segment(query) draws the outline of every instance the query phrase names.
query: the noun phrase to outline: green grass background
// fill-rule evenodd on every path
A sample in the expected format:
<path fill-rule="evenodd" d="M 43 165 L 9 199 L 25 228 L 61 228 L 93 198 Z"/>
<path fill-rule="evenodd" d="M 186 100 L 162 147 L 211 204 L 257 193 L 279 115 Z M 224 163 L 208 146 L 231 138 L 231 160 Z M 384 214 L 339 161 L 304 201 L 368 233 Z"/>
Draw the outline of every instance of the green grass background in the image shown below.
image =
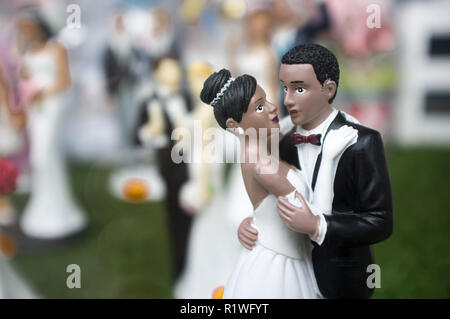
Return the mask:
<path fill-rule="evenodd" d="M 49 298 L 171 298 L 171 266 L 164 203 L 129 204 L 112 198 L 107 189 L 107 181 L 111 168 L 83 165 L 71 165 L 70 172 L 75 195 L 88 214 L 90 223 L 87 233 L 78 241 L 63 249 L 37 256 L 17 256 L 11 261 L 42 297 Z M 450 242 L 449 238 L 450 232 L 450 150 L 417 149 L 411 150 L 389 149 L 387 155 L 392 183 L 394 206 L 394 233 L 388 240 L 374 246 L 375 258 L 381 269 L 381 288 L 376 289 L 374 298 L 450 298 Z M 67 274 L 66 267 L 70 264 L 78 264 L 81 268 L 81 289 L 67 289 L 66 284 Z M 28 196 L 16 195 L 12 199 L 19 209 L 24 207 Z"/>

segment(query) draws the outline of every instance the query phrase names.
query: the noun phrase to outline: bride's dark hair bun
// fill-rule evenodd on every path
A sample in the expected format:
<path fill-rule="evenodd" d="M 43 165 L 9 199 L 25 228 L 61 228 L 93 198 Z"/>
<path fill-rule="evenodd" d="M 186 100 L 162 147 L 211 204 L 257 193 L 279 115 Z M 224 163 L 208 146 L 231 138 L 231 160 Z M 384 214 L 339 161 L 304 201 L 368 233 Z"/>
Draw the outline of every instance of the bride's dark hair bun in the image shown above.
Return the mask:
<path fill-rule="evenodd" d="M 242 115 L 247 111 L 249 103 L 256 90 L 257 83 L 255 78 L 249 75 L 245 74 L 238 77 L 233 81 L 220 99 L 214 106 L 214 114 L 217 122 L 222 128 L 226 129 L 226 121 L 228 118 L 232 118 L 239 123 L 242 119 Z M 230 70 L 222 69 L 221 70 L 210 75 L 204 83 L 204 85 L 200 95 L 201 100 L 206 104 L 210 104 L 216 96 L 218 92 L 220 92 L 223 86 L 227 83 L 231 76 Z"/>
<path fill-rule="evenodd" d="M 210 104 L 217 94 L 228 81 L 231 77 L 231 72 L 225 69 L 221 69 L 219 72 L 215 72 L 210 76 L 208 78 L 204 83 L 203 89 L 201 92 L 200 97 L 203 102 L 207 104 Z"/>

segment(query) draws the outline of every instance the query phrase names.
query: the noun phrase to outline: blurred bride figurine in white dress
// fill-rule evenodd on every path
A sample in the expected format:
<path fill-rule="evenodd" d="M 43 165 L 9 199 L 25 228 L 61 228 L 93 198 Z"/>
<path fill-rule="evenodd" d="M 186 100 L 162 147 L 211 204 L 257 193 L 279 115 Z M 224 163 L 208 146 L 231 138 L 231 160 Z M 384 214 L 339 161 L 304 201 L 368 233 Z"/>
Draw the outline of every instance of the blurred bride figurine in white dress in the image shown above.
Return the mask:
<path fill-rule="evenodd" d="M 22 75 L 25 81 L 29 81 L 35 88 L 35 93 L 28 106 L 28 126 L 31 147 L 30 160 L 32 174 L 31 197 L 26 207 L 21 220 L 21 226 L 24 233 L 29 236 L 44 239 L 55 239 L 65 237 L 81 231 L 85 227 L 86 221 L 85 216 L 73 199 L 68 183 L 60 143 L 62 117 L 67 99 L 67 91 L 71 84 L 67 54 L 65 48 L 57 42 L 50 40 L 51 32 L 45 22 L 38 14 L 29 12 L 20 16 L 17 22 L 19 47 L 23 54 L 23 62 Z"/>

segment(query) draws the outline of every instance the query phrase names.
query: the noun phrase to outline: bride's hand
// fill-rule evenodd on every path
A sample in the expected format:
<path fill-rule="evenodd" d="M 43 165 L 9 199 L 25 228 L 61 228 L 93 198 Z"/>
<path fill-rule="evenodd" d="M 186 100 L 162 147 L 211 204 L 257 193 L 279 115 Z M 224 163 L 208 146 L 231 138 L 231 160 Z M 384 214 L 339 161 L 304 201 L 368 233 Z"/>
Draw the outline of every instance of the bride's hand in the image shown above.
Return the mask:
<path fill-rule="evenodd" d="M 36 91 L 31 98 L 31 104 L 37 105 L 38 104 L 42 102 L 46 95 L 46 92 L 42 89 L 40 89 Z"/>
<path fill-rule="evenodd" d="M 331 130 L 327 135 L 324 142 L 323 149 L 323 156 L 330 159 L 334 159 L 341 155 L 347 148 L 349 146 L 357 142 L 358 131 L 352 127 L 345 125 L 337 130 Z"/>

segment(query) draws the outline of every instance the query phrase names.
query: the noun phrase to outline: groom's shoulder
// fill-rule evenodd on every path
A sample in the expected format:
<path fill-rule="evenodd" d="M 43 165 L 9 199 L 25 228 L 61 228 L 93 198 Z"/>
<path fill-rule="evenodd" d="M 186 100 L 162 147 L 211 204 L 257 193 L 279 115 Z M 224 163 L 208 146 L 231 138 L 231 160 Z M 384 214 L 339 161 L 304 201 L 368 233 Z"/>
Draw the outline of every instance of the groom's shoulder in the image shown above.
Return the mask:
<path fill-rule="evenodd" d="M 352 116 L 342 111 L 339 111 L 339 113 L 335 120 L 338 124 L 338 126 L 345 125 L 350 126 L 358 130 L 358 140 L 361 136 L 362 139 L 377 137 L 375 138 L 380 137 L 380 133 L 377 131 L 373 129 L 363 125 L 355 118 Z"/>
<path fill-rule="evenodd" d="M 376 130 L 368 127 L 361 124 L 347 121 L 347 125 L 351 126 L 357 130 L 358 130 L 358 134 L 361 136 L 368 137 L 376 136 L 380 136 L 380 133 Z"/>
<path fill-rule="evenodd" d="M 368 127 L 361 124 L 347 121 L 346 125 L 350 126 L 354 128 L 358 131 L 358 138 L 357 142 L 354 146 L 355 151 L 356 150 L 367 149 L 367 148 L 372 147 L 376 144 L 381 144 L 382 146 L 382 141 L 381 134 L 376 130 Z"/>

